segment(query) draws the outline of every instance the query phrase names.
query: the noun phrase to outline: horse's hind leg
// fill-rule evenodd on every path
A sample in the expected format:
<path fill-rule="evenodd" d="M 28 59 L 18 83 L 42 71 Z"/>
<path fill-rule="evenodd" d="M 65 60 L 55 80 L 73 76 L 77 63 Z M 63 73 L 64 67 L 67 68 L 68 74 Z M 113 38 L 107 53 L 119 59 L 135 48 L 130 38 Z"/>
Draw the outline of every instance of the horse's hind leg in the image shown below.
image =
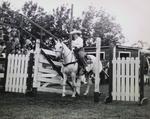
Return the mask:
<path fill-rule="evenodd" d="M 78 76 L 80 77 L 77 79 L 76 89 L 76 93 L 77 91 L 78 95 L 80 95 L 80 91 L 81 83 L 81 79 L 85 77 L 82 76 Z"/>
<path fill-rule="evenodd" d="M 87 80 L 87 87 L 85 92 L 84 95 L 87 95 L 89 92 L 90 87 L 92 83 L 90 75 L 88 75 L 87 78 L 88 82 Z"/>
<path fill-rule="evenodd" d="M 66 96 L 65 91 L 66 93 L 66 82 L 67 78 L 66 74 L 63 74 L 63 82 L 62 87 L 63 85 L 62 97 L 65 97 Z"/>

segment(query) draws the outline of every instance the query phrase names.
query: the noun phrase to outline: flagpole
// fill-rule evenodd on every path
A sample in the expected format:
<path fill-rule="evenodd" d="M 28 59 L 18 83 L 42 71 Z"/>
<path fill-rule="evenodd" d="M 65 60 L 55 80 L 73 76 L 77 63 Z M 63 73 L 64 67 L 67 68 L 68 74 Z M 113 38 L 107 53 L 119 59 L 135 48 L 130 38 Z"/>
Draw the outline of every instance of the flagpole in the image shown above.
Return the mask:
<path fill-rule="evenodd" d="M 73 30 L 73 3 L 71 6 L 71 13 L 70 26 L 70 32 Z M 72 44 L 71 46 L 72 42 L 72 35 L 70 33 L 69 43 L 69 48 L 72 49 Z"/>

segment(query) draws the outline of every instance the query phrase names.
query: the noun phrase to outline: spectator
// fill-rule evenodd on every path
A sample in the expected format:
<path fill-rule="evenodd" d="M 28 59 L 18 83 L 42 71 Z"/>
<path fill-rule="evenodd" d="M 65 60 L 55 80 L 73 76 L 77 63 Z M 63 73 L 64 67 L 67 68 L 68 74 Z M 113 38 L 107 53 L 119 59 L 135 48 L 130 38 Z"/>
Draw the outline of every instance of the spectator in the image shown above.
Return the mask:
<path fill-rule="evenodd" d="M 0 40 L 0 57 L 2 57 L 2 54 L 4 50 L 5 46 L 4 41 L 2 40 Z"/>
<path fill-rule="evenodd" d="M 93 38 L 89 38 L 88 40 L 87 38 L 86 45 L 87 46 L 91 46 L 95 44 L 94 39 Z"/>

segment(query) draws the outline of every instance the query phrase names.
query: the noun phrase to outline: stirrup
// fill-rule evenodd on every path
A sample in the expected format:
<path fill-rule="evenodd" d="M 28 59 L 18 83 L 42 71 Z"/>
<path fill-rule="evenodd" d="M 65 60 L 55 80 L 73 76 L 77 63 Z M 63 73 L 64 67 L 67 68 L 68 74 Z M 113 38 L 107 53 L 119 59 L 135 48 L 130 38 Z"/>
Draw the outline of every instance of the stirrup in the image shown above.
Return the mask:
<path fill-rule="evenodd" d="M 82 74 L 86 74 L 86 72 L 87 72 L 85 68 L 82 68 Z"/>

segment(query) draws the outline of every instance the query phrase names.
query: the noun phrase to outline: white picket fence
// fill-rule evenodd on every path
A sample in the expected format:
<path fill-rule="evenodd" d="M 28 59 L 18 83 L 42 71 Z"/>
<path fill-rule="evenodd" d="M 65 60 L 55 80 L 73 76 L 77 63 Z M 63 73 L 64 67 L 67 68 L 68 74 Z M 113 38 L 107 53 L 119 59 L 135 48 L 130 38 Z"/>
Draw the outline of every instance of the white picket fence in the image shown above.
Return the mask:
<path fill-rule="evenodd" d="M 114 58 L 112 62 L 113 64 L 113 83 L 112 94 L 113 100 L 130 101 L 139 101 L 140 94 L 139 91 L 139 74 L 140 62 L 139 58 L 126 58 L 128 59 L 122 58 L 123 59 L 118 58 Z"/>
<path fill-rule="evenodd" d="M 5 86 L 5 90 L 6 92 L 10 92 L 25 93 L 26 91 L 27 86 L 26 85 L 28 75 L 27 72 L 29 57 L 28 55 L 21 55 L 15 54 L 17 55 L 11 54 L 9 54 L 8 58 L 7 71 L 6 82 Z"/>

